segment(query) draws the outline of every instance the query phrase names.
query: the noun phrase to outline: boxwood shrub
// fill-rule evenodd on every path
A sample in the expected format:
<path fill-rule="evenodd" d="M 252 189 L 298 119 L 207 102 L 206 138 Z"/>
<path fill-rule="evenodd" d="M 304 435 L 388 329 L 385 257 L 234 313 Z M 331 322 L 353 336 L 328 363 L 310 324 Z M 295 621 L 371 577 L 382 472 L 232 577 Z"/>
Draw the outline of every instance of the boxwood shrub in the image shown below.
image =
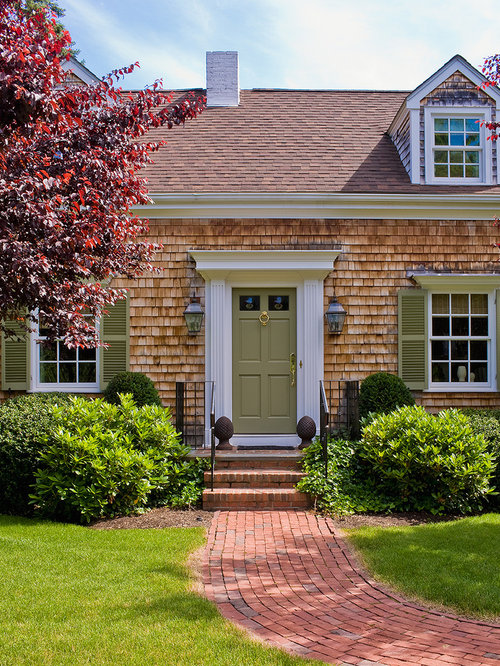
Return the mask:
<path fill-rule="evenodd" d="M 378 372 L 367 377 L 361 382 L 359 398 L 359 412 L 361 417 L 365 417 L 370 413 L 388 413 L 401 406 L 408 405 L 414 405 L 415 401 L 410 391 L 400 377 L 384 372 Z"/>
<path fill-rule="evenodd" d="M 34 509 L 29 502 L 29 494 L 35 481 L 35 471 L 40 464 L 41 456 L 46 447 L 45 438 L 53 427 L 53 417 L 51 406 L 66 404 L 69 399 L 68 394 L 56 393 L 24 395 L 7 400 L 0 407 L 0 513 L 27 515 Z"/>
<path fill-rule="evenodd" d="M 189 449 L 180 443 L 170 419 L 170 411 L 155 405 L 137 406 L 131 395 L 120 395 L 120 402 L 117 406 L 102 399 L 88 400 L 73 397 L 68 406 L 53 408 L 54 429 L 48 434 L 46 451 L 42 455 L 32 499 L 40 514 L 55 519 L 84 522 L 99 518 L 126 515 L 157 505 L 187 506 L 198 501 L 202 493 L 204 463 L 187 457 Z"/>
<path fill-rule="evenodd" d="M 494 458 L 483 435 L 474 431 L 468 417 L 457 410 L 446 410 L 435 416 L 428 414 L 421 406 L 404 406 L 389 414 L 379 416 L 363 428 L 358 454 L 364 463 L 366 476 L 379 486 L 381 492 L 394 498 L 395 508 L 402 510 L 427 510 L 433 513 L 455 512 L 468 513 L 482 508 L 491 489 L 490 479 L 494 471 Z"/>
<path fill-rule="evenodd" d="M 161 406 L 161 401 L 157 390 L 152 380 L 147 376 L 139 372 L 127 372 L 118 373 L 110 380 L 103 394 L 107 402 L 114 404 L 120 404 L 120 394 L 131 394 L 137 406 L 150 405 L 156 405 Z"/>

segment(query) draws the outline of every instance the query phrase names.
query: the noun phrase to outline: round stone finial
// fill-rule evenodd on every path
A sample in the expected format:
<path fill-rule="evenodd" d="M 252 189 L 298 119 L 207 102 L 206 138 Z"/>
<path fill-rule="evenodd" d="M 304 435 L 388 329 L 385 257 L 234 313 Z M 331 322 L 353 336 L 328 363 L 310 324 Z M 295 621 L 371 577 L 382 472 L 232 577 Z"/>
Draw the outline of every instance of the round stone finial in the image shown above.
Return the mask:
<path fill-rule="evenodd" d="M 217 439 L 219 439 L 219 443 L 216 447 L 217 450 L 232 450 L 235 448 L 230 444 L 229 439 L 234 435 L 234 428 L 232 423 L 230 419 L 225 416 L 221 416 L 216 422 L 214 426 L 214 434 Z"/>
<path fill-rule="evenodd" d="M 298 436 L 300 437 L 302 441 L 298 448 L 303 449 L 310 445 L 312 443 L 312 439 L 316 433 L 316 426 L 315 422 L 311 417 L 307 416 L 303 416 L 298 422 L 296 431 Z"/>

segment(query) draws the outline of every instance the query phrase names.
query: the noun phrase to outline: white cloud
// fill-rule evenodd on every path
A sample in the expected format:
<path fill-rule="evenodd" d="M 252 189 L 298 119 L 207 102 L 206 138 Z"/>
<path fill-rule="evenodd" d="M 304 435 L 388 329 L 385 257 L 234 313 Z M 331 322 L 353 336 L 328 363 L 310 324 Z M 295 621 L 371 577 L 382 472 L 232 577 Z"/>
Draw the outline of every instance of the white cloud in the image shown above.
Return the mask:
<path fill-rule="evenodd" d="M 497 0 L 487 0 L 473 6 L 469 0 L 353 0 L 349 4 L 343 0 L 187 0 L 142 0 L 142 4 L 131 0 L 60 0 L 67 11 L 65 20 L 90 69 L 98 74 L 139 59 L 142 70 L 125 80 L 124 85 L 140 87 L 163 75 L 167 87 L 184 87 L 204 86 L 205 50 L 238 50 L 240 54 L 240 80 L 243 87 L 412 89 L 418 85 L 458 52 L 478 68 L 485 57 L 499 50 L 500 14 L 497 10 Z"/>
<path fill-rule="evenodd" d="M 199 55 L 194 52 L 179 52 L 175 37 L 166 30 L 162 30 L 162 21 L 155 20 L 153 15 L 148 11 L 145 25 L 143 19 L 134 24 L 130 14 L 110 11 L 111 6 L 119 3 L 107 3 L 106 8 L 100 3 L 88 1 L 83 3 L 79 0 L 65 0 L 64 5 L 67 11 L 67 15 L 78 27 L 78 32 L 83 31 L 87 46 L 81 55 L 93 71 L 102 74 L 112 69 L 127 65 L 138 60 L 141 68 L 138 73 L 128 76 L 124 81 L 124 85 L 129 87 L 139 80 L 138 88 L 159 78 L 163 78 L 165 86 L 172 87 L 204 86 L 203 73 L 199 66 Z M 70 29 L 75 36 L 77 47 L 81 47 L 79 37 Z M 195 10 L 199 3 L 193 0 L 189 4 Z M 194 25 L 198 25 L 199 14 L 193 11 L 193 16 L 198 17 Z M 91 50 L 94 44 L 95 51 Z"/>

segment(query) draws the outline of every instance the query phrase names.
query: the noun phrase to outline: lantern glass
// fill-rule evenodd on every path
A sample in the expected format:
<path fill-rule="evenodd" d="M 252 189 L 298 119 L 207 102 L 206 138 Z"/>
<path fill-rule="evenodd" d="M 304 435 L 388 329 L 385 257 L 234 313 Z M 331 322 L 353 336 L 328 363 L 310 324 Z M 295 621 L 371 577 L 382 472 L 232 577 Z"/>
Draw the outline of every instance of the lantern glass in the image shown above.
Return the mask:
<path fill-rule="evenodd" d="M 329 333 L 337 334 L 341 333 L 346 315 L 346 312 L 342 306 L 335 297 L 331 301 L 325 314 L 325 318 L 327 323 Z"/>
<path fill-rule="evenodd" d="M 183 314 L 185 319 L 189 335 L 195 335 L 200 332 L 204 316 L 204 312 L 201 307 L 199 299 L 193 298 L 186 308 Z"/>

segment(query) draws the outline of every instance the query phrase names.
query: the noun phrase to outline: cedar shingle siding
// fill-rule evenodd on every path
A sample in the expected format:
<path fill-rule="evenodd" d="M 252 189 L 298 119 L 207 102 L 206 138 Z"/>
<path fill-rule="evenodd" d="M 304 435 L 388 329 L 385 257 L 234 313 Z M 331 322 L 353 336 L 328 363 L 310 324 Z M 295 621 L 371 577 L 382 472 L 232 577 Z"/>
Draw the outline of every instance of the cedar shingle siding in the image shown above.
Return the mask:
<path fill-rule="evenodd" d="M 379 370 L 397 373 L 397 291 L 413 285 L 406 275 L 407 270 L 424 266 L 430 269 L 458 272 L 479 272 L 498 271 L 497 251 L 490 246 L 497 233 L 490 222 L 391 220 L 184 220 L 151 220 L 151 239 L 166 244 L 158 264 L 167 268 L 160 276 L 143 278 L 131 285 L 131 309 L 130 346 L 131 370 L 146 372 L 159 388 L 164 403 L 172 406 L 175 396 L 175 380 L 204 380 L 204 334 L 189 338 L 182 314 L 195 287 L 198 295 L 204 294 L 204 284 L 188 254 L 189 249 L 329 249 L 341 244 L 342 250 L 324 287 L 324 309 L 335 292 L 348 313 L 343 333 L 338 337 L 325 335 L 325 379 L 360 379 Z M 497 393 L 439 394 L 431 393 L 421 395 L 421 403 L 436 409 L 454 405 L 488 405 L 497 403 Z"/>

